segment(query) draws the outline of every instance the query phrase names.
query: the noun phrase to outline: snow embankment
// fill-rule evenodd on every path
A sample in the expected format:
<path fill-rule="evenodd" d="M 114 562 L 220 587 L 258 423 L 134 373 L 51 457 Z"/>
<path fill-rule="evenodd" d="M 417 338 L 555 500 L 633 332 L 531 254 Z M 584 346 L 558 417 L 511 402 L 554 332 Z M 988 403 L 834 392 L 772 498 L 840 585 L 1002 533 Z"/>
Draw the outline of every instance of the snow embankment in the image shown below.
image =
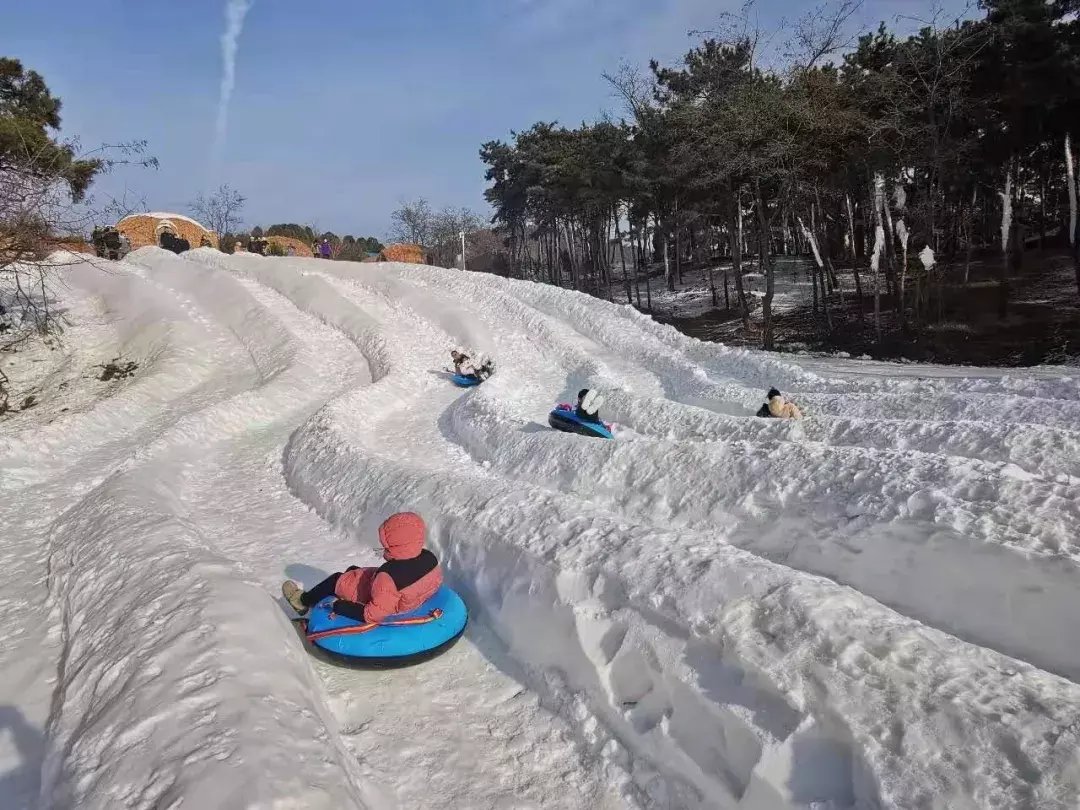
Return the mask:
<path fill-rule="evenodd" d="M 1074 807 L 1080 794 L 1076 525 L 1080 525 L 1080 384 L 1065 372 L 950 372 L 919 367 L 924 379 L 891 376 L 855 362 L 823 364 L 694 342 L 630 309 L 544 286 L 408 265 L 367 265 L 193 251 L 181 258 L 146 248 L 107 276 L 80 269 L 79 293 L 112 314 L 100 340 L 146 360 L 146 374 L 44 428 L 40 454 L 26 429 L 0 444 L 4 492 L 42 498 L 45 521 L 21 520 L 19 542 L 3 552 L 28 580 L 5 611 L 23 639 L 45 632 L 49 641 L 33 660 L 56 675 L 34 700 L 9 696 L 43 732 L 38 806 L 362 807 L 923 808 Z M 312 583 L 327 571 L 373 558 L 374 529 L 386 514 L 404 507 L 422 512 L 450 580 L 474 611 L 467 641 L 430 667 L 441 683 L 336 672 L 308 660 L 275 597 L 282 575 Z M 588 385 L 604 388 L 617 439 L 607 442 L 554 433 L 543 425 L 548 408 Z M 495 355 L 499 373 L 482 387 L 462 393 L 440 371 L 456 343 Z M 791 393 L 811 414 L 799 424 L 752 417 L 770 385 Z M 468 684 L 482 684 L 495 695 L 470 696 Z M 15 668 L 14 653 L 0 653 L 0 667 Z"/>

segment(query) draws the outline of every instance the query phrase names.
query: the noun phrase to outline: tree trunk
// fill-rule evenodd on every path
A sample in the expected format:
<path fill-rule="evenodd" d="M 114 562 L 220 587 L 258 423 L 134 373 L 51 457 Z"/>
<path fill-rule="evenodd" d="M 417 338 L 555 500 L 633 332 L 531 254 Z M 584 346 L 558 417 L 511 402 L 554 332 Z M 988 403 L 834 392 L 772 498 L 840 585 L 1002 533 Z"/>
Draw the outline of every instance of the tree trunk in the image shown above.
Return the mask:
<path fill-rule="evenodd" d="M 1078 233 L 1078 202 L 1077 198 L 1078 188 L 1070 135 L 1066 134 L 1065 146 L 1066 156 L 1066 171 L 1068 187 L 1070 213 L 1069 224 L 1069 243 L 1072 248 L 1072 254 L 1078 294 L 1080 294 L 1080 233 Z"/>
<path fill-rule="evenodd" d="M 896 274 L 894 241 L 895 235 L 892 218 L 891 208 L 888 201 L 888 196 L 883 189 L 882 204 L 882 215 L 885 228 L 885 237 L 884 248 L 886 288 L 889 295 L 893 296 L 895 302 L 897 297 L 898 289 Z"/>
<path fill-rule="evenodd" d="M 651 281 L 648 263 L 645 263 L 643 270 L 644 270 L 647 310 L 651 313 L 652 312 L 651 297 Z"/>
<path fill-rule="evenodd" d="M 846 195 L 845 199 L 848 218 L 849 234 L 849 249 L 852 265 L 859 317 L 862 321 L 864 316 L 863 301 L 863 294 L 858 262 L 856 247 L 856 239 L 853 210 L 850 195 Z"/>
<path fill-rule="evenodd" d="M 744 328 L 748 333 L 750 329 L 750 313 L 743 282 L 742 257 L 742 222 L 739 195 L 736 191 L 731 224 L 731 243 L 732 263 L 738 302 Z"/>
<path fill-rule="evenodd" d="M 618 241 L 623 280 L 628 304 L 633 305 L 630 282 L 627 273 L 625 258 L 625 250 L 619 222 L 619 212 L 616 208 L 615 219 L 615 236 Z"/>
<path fill-rule="evenodd" d="M 640 230 L 631 223 L 632 245 L 634 253 L 634 283 L 636 299 L 636 305 L 639 310 L 642 308 L 641 299 L 640 269 L 641 259 Z"/>
<path fill-rule="evenodd" d="M 711 298 L 713 309 L 718 307 L 717 291 L 715 284 L 715 276 L 711 246 L 711 236 L 713 232 L 713 227 L 710 223 L 711 219 L 706 220 L 705 234 L 707 247 L 705 251 L 705 260 L 708 266 L 709 280 L 711 294 Z M 693 232 L 691 229 L 691 236 Z"/>
<path fill-rule="evenodd" d="M 800 216 L 796 216 L 796 221 L 803 237 L 807 242 L 811 250 L 814 261 L 814 269 L 811 276 L 813 284 L 813 298 L 812 311 L 815 317 L 817 316 L 818 302 L 818 281 L 819 271 L 823 265 L 819 248 L 816 237 L 806 225 Z M 821 293 L 824 300 L 824 288 Z"/>
<path fill-rule="evenodd" d="M 885 232 L 883 222 L 884 194 L 884 176 L 880 173 L 876 173 L 874 180 L 873 202 L 874 212 L 875 236 L 871 265 L 873 283 L 874 303 L 874 319 L 875 339 L 877 343 L 881 344 L 880 299 L 880 264 L 885 245 Z"/>
<path fill-rule="evenodd" d="M 971 263 L 974 249 L 974 234 L 977 200 L 977 195 L 978 185 L 973 191 L 970 215 L 966 219 L 966 248 L 964 278 L 964 286 L 966 287 L 969 283 Z"/>
<path fill-rule="evenodd" d="M 1009 242 L 1012 231 L 1013 180 L 1013 174 L 1011 164 L 1007 171 L 1004 190 L 1000 193 L 1003 203 L 1001 234 L 1002 257 L 1000 267 L 999 284 L 998 315 L 1000 319 L 1006 319 L 1008 312 L 1009 284 L 1009 267 L 1010 263 Z"/>
<path fill-rule="evenodd" d="M 665 281 L 666 289 L 670 292 L 674 292 L 675 288 L 669 253 L 669 240 L 667 231 L 661 226 L 661 221 L 657 217 L 656 222 L 657 230 L 662 239 L 662 253 L 664 265 Z"/>
<path fill-rule="evenodd" d="M 755 206 L 758 210 L 759 242 L 759 265 L 764 271 L 766 282 L 766 290 L 762 302 L 763 330 L 763 349 L 768 350 L 774 350 L 774 341 L 772 315 L 771 308 L 775 290 L 774 266 L 771 257 L 769 242 L 769 226 L 768 217 L 758 180 L 755 185 Z"/>
<path fill-rule="evenodd" d="M 680 288 L 683 283 L 681 256 L 681 222 L 679 212 L 678 202 L 676 198 L 675 205 L 675 220 L 674 227 L 675 249 L 675 272 Z"/>

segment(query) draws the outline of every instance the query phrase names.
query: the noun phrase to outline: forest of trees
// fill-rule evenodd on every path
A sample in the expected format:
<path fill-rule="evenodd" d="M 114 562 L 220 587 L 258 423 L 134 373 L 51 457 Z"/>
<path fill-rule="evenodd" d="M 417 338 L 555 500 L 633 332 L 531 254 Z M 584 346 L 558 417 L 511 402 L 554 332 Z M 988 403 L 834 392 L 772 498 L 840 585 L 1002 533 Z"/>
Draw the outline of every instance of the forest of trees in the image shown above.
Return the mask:
<path fill-rule="evenodd" d="M 763 346 L 774 346 L 772 310 L 776 256 L 797 253 L 813 258 L 813 323 L 821 333 L 833 331 L 844 318 L 865 320 L 880 341 L 883 320 L 900 330 L 915 330 L 939 313 L 946 290 L 980 278 L 995 285 L 993 307 L 1001 318 L 1010 312 L 1010 281 L 1018 270 L 1026 241 L 1065 255 L 1070 246 L 1080 295 L 1073 153 L 1080 128 L 1080 0 L 982 0 L 979 18 L 925 26 L 912 36 L 896 36 L 885 27 L 853 37 L 846 33 L 855 2 L 820 9 L 789 31 L 790 46 L 783 57 L 764 57 L 760 34 L 745 26 L 704 38 L 676 67 L 652 63 L 647 76 L 626 68 L 607 78 L 626 104 L 628 121 L 605 120 L 571 129 L 545 122 L 481 148 L 496 222 L 505 235 L 512 273 L 642 305 L 642 277 L 661 262 L 671 290 L 686 266 L 722 266 L 733 286 L 732 303 L 749 331 L 752 305 L 742 280 L 749 266 L 765 276 L 765 290 L 755 317 Z M 714 305 L 720 280 L 710 271 Z"/>

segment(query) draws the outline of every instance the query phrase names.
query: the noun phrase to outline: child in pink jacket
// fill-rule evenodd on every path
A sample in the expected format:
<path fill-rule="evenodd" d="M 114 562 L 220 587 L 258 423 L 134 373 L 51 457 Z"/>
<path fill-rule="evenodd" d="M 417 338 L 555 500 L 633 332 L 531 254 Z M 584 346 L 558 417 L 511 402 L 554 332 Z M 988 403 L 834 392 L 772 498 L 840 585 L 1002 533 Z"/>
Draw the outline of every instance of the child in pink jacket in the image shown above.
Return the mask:
<path fill-rule="evenodd" d="M 421 517 L 411 511 L 393 514 L 377 530 L 386 562 L 379 568 L 350 566 L 345 572 L 334 573 L 310 590 L 304 591 L 290 580 L 283 583 L 282 594 L 299 615 L 305 615 L 308 609 L 329 596 L 337 596 L 332 609 L 334 613 L 363 622 L 379 622 L 389 616 L 414 610 L 433 595 L 442 584 L 442 573 L 438 560 L 431 551 L 424 549 L 426 527 Z"/>

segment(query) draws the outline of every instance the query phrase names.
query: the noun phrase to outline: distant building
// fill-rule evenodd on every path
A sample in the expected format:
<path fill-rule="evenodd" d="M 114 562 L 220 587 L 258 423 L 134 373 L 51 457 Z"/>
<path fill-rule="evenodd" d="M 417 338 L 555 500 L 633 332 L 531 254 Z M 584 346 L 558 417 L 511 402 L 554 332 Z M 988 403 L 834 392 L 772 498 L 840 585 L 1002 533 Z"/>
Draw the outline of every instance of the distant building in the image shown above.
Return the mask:
<path fill-rule="evenodd" d="M 219 248 L 218 235 L 190 217 L 174 213 L 160 212 L 151 212 L 126 216 L 115 225 L 116 229 L 129 240 L 132 250 L 151 245 L 160 246 L 162 233 L 169 232 L 174 236 L 186 240 L 193 247 L 198 247 L 208 239 L 212 247 Z"/>
<path fill-rule="evenodd" d="M 272 235 L 263 237 L 270 245 L 275 245 L 280 248 L 283 255 L 290 255 L 298 257 L 314 257 L 310 245 L 304 241 L 286 236 Z M 288 253 L 290 246 L 293 250 L 293 254 Z"/>
<path fill-rule="evenodd" d="M 378 255 L 378 261 L 391 262 L 397 262 L 417 264 L 425 264 L 425 255 L 424 250 L 421 246 L 412 244 L 393 244 L 385 247 Z"/>

